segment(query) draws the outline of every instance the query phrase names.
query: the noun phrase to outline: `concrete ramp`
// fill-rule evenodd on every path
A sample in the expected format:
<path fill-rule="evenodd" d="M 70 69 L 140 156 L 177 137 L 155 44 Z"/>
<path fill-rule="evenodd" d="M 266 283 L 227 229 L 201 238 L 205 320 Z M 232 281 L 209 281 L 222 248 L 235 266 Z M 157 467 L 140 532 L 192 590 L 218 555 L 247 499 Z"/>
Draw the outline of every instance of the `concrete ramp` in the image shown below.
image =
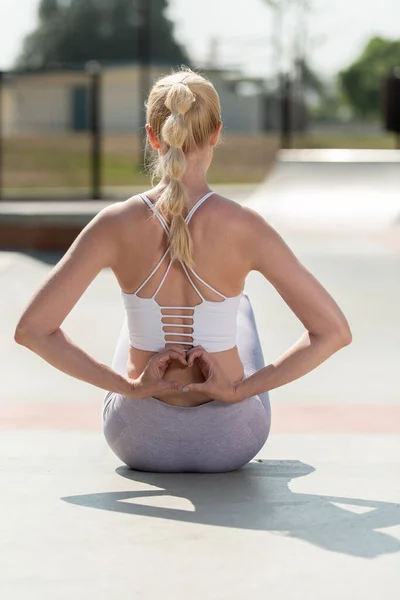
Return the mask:
<path fill-rule="evenodd" d="M 277 164 L 273 172 L 248 200 L 247 205 L 263 215 L 273 225 L 299 229 L 330 229 L 373 230 L 385 228 L 395 222 L 400 214 L 400 152 L 395 150 L 285 150 L 279 154 Z"/>

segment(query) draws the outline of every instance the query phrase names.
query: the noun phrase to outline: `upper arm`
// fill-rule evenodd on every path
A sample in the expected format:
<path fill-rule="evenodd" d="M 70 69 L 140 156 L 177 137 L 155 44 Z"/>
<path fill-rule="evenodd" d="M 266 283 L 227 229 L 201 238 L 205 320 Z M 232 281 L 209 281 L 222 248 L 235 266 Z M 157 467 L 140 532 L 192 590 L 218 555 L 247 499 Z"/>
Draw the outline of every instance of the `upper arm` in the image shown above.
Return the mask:
<path fill-rule="evenodd" d="M 28 332 L 43 334 L 49 334 L 57 330 L 92 281 L 103 268 L 112 267 L 117 257 L 116 212 L 112 205 L 100 211 L 80 233 L 65 254 L 52 270 L 46 279 L 27 305 L 21 317 L 16 330 L 21 333 Z"/>
<path fill-rule="evenodd" d="M 350 337 L 350 331 L 348 323 L 342 311 L 329 293 L 310 271 L 305 267 L 276 230 L 259 214 L 248 207 L 244 207 L 247 230 L 251 232 L 247 237 L 247 244 L 251 269 L 259 271 L 275 288 L 286 303 L 310 333 L 319 334 L 332 333 L 339 333 L 346 339 Z"/>

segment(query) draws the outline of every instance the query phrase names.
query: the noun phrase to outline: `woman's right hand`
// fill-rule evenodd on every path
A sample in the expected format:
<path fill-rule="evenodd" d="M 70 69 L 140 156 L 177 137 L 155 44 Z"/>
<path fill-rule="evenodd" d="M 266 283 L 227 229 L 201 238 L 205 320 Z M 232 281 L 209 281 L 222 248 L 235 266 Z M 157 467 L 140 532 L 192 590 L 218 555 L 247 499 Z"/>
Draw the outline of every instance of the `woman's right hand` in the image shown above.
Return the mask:
<path fill-rule="evenodd" d="M 166 348 L 151 357 L 145 367 L 142 373 L 137 379 L 129 380 L 131 385 L 132 393 L 127 394 L 127 397 L 138 399 L 142 399 L 153 396 L 157 393 L 169 390 L 176 390 L 181 391 L 183 385 L 178 381 L 167 381 L 163 379 L 166 371 L 169 365 L 172 360 L 177 360 L 187 367 L 186 352 L 182 348 L 174 346 Z"/>
<path fill-rule="evenodd" d="M 193 391 L 202 392 L 212 399 L 228 403 L 235 403 L 241 400 L 238 393 L 238 387 L 241 382 L 232 382 L 227 376 L 215 358 L 200 345 L 198 345 L 187 351 L 187 358 L 188 366 L 192 366 L 196 360 L 205 379 L 204 383 L 191 383 L 184 386 L 183 391 Z"/>

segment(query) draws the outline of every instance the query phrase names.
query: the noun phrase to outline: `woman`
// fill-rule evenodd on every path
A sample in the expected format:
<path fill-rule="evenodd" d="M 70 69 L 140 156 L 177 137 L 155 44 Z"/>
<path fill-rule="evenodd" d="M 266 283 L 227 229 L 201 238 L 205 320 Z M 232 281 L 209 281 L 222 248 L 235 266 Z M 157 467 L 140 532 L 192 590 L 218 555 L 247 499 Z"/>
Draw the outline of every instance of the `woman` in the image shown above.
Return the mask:
<path fill-rule="evenodd" d="M 264 445 L 270 430 L 269 391 L 303 376 L 352 340 L 347 320 L 331 296 L 300 262 L 277 232 L 256 212 L 213 192 L 205 179 L 222 128 L 220 101 L 214 86 L 206 78 L 186 67 L 156 81 L 147 101 L 147 141 L 156 152 L 151 170 L 161 180 L 152 190 L 106 207 L 85 227 L 28 305 L 16 328 L 15 338 L 61 371 L 108 391 L 105 397 L 103 419 L 105 439 L 117 456 L 129 466 L 138 470 L 219 472 L 238 469 L 251 460 Z M 98 272 L 110 266 L 120 287 L 127 316 L 117 344 L 111 368 L 95 360 L 70 340 L 60 326 Z M 251 306 L 243 290 L 246 277 L 251 270 L 262 272 L 305 326 L 305 331 L 299 340 L 271 365 L 265 366 Z"/>

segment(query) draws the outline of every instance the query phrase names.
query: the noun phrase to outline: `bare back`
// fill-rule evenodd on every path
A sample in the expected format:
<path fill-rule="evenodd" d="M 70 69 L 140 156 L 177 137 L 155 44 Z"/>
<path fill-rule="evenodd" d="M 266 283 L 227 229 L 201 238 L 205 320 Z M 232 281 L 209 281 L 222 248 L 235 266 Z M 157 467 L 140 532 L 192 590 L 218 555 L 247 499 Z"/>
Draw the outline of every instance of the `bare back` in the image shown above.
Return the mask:
<path fill-rule="evenodd" d="M 241 206 L 235 202 L 214 193 L 196 212 L 190 222 L 190 229 L 194 250 L 193 257 L 197 273 L 214 287 L 228 297 L 234 296 L 240 293 L 249 270 L 240 242 L 243 233 L 241 225 Z M 135 292 L 164 254 L 167 244 L 167 235 L 159 222 L 139 197 L 135 196 L 123 203 L 121 210 L 119 246 L 119 257 L 113 269 L 121 290 L 129 294 Z M 179 262 L 174 261 L 160 291 L 154 296 L 157 303 L 164 306 L 184 305 L 193 307 L 202 301 L 195 289 L 190 284 Z M 226 351 L 216 352 L 214 356 L 232 381 L 239 381 L 243 375 L 243 368 L 236 346 Z M 173 361 L 163 378 L 168 380 L 179 379 L 183 384 L 204 381 L 204 377 L 197 365 L 186 369 L 177 361 Z M 164 392 L 156 397 L 164 402 L 194 406 L 210 400 L 206 395 L 198 392 L 180 393 Z M 128 376 L 135 379 L 141 374 L 150 357 L 156 353 L 129 347 Z M 176 341 L 189 342 L 185 347 L 190 348 L 191 338 L 175 335 L 167 335 L 168 331 L 177 331 L 177 324 L 186 325 L 185 332 L 192 321 L 181 317 L 163 319 L 167 342 L 166 346 L 173 346 Z M 139 296 L 148 298 L 153 295 L 165 273 L 168 262 L 166 258 L 156 273 L 140 290 Z M 220 297 L 205 285 L 196 281 L 199 291 L 208 301 L 219 301 Z M 171 315 L 176 314 L 192 316 L 193 310 L 162 310 Z M 151 191 L 145 194 L 154 204 L 157 199 Z"/>

